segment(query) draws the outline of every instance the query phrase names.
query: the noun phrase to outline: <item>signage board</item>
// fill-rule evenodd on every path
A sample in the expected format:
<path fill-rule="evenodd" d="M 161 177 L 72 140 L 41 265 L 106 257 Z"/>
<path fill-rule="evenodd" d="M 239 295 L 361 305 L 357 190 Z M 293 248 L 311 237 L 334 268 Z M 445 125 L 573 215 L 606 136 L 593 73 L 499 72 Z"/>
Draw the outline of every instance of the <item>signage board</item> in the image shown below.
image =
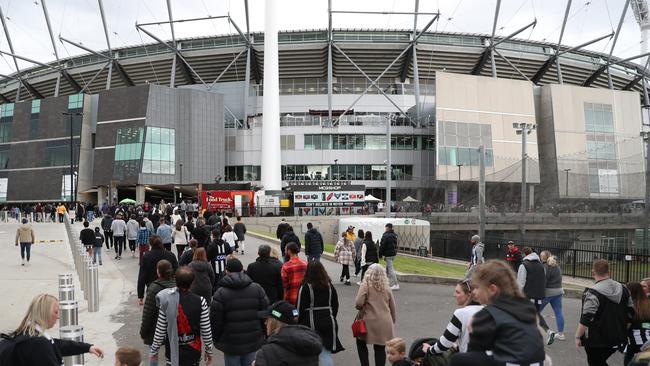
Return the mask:
<path fill-rule="evenodd" d="M 362 206 L 365 204 L 365 186 L 361 185 L 329 186 L 306 186 L 299 190 L 294 191 L 294 207 L 339 207 Z"/>

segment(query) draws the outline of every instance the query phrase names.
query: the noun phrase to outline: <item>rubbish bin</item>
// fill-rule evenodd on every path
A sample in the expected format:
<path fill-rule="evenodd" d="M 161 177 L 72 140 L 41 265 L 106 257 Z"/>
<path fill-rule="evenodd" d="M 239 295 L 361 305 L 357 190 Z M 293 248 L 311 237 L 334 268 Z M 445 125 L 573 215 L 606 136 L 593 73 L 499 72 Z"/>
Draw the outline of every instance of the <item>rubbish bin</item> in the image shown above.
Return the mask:
<path fill-rule="evenodd" d="M 79 342 L 83 342 L 83 337 L 84 331 L 83 326 L 77 325 L 73 325 L 69 326 L 65 326 L 60 328 L 60 338 L 66 340 L 70 340 Z M 82 354 L 80 355 L 64 357 L 64 365 L 67 366 L 84 365 L 84 355 Z"/>
<path fill-rule="evenodd" d="M 428 257 L 428 248 L 425 246 L 419 246 L 418 249 L 418 255 L 422 257 Z"/>
<path fill-rule="evenodd" d="M 59 302 L 60 310 L 60 325 L 65 326 L 78 325 L 78 301 L 74 300 L 68 300 Z"/>

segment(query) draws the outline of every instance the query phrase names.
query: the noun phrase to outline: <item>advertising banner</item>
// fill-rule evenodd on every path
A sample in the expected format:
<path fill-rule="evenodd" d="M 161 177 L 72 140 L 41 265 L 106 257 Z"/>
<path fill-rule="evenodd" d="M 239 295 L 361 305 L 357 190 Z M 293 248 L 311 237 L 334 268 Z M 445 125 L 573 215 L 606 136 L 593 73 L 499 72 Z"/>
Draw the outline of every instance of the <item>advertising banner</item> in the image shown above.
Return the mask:
<path fill-rule="evenodd" d="M 344 186 L 311 186 L 297 187 L 294 190 L 294 207 L 340 207 L 363 206 L 365 203 L 365 186 L 359 185 L 353 186 L 349 184 Z"/>

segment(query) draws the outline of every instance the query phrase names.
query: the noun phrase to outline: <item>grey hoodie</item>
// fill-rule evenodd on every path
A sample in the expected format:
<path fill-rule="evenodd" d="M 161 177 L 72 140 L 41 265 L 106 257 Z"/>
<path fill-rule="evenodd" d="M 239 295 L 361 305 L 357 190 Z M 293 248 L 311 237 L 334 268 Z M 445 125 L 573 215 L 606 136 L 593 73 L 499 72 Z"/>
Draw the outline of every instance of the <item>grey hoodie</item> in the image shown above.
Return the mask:
<path fill-rule="evenodd" d="M 592 289 L 598 292 L 614 303 L 619 303 L 623 293 L 623 285 L 611 279 L 606 279 L 595 283 Z M 586 292 L 582 312 L 584 314 L 596 314 L 600 304 L 597 296 L 589 292 Z M 628 302 L 627 307 L 633 307 L 633 303 L 630 295 Z"/>
<path fill-rule="evenodd" d="M 478 264 L 482 264 L 485 262 L 484 255 L 484 244 L 481 242 L 477 242 L 479 243 L 474 244 L 471 251 L 471 257 L 469 266 L 467 271 L 465 274 L 465 279 L 470 279 L 472 275 L 475 271 Z"/>
<path fill-rule="evenodd" d="M 526 283 L 527 277 L 527 272 L 526 268 L 523 264 L 519 266 L 517 274 L 517 282 L 520 289 L 523 289 Z M 539 257 L 537 253 L 533 252 L 523 258 L 522 262 L 526 260 L 532 261 L 536 261 L 541 262 Z"/>
<path fill-rule="evenodd" d="M 177 321 L 179 298 L 178 287 L 161 290 L 156 296 L 157 307 L 164 312 L 167 320 L 167 338 L 169 341 L 171 362 L 172 366 L 179 366 L 179 353 L 178 336 Z M 152 344 L 152 354 L 154 347 Z"/>

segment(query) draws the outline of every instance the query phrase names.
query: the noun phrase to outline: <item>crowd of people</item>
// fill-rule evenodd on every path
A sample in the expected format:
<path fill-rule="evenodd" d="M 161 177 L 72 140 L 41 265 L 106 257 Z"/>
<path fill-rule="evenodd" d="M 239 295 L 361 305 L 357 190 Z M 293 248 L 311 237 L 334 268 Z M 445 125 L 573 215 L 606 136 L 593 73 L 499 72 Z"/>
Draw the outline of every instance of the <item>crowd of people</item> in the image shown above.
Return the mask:
<path fill-rule="evenodd" d="M 283 220 L 275 230 L 280 246 L 260 245 L 255 261 L 245 266 L 238 255 L 244 251 L 246 226 L 238 216 L 230 226 L 231 217 L 208 211 L 199 216 L 179 208 L 162 205 L 147 212 L 132 206 L 111 208 L 101 219 L 99 227 L 92 229 L 86 220 L 79 237 L 94 259 L 102 264 L 102 248 L 114 251 L 116 261 L 129 251 L 138 261 L 137 297 L 142 309 L 140 336 L 149 349 L 144 362 L 157 366 L 162 347 L 168 365 L 195 365 L 212 363 L 215 348 L 222 351 L 225 366 L 310 365 L 334 365 L 332 355 L 346 350 L 339 338 L 339 295 L 321 260 L 325 245 L 321 233 L 310 223 L 302 241 L 289 223 Z M 513 242 L 509 242 L 504 260 L 484 260 L 482 239 L 477 235 L 471 237 L 472 255 L 465 278 L 454 286 L 454 297 L 459 308 L 453 312 L 450 322 L 439 337 L 418 339 L 408 349 L 403 339 L 396 337 L 397 307 L 393 291 L 400 289 L 394 267 L 399 238 L 389 222 L 378 240 L 371 232 L 348 227 L 334 247 L 334 260 L 341 265 L 340 283 L 352 286 L 351 277 L 360 277 L 354 303 L 357 314 L 352 325 L 359 364 L 370 366 L 370 344 L 376 365 L 453 365 L 548 365 L 552 362 L 545 349 L 555 341 L 566 340 L 562 310 L 562 275 L 557 259 L 549 252 L 535 253 L 529 246 L 520 250 Z M 646 343 L 650 340 L 650 280 L 623 285 L 610 278 L 608 261 L 600 259 L 593 262 L 592 272 L 595 284 L 584 291 L 580 318 L 575 334 L 575 346 L 585 348 L 589 365 L 607 365 L 606 360 L 617 350 L 625 352 L 625 365 L 644 365 Z M 20 325 L 3 339 L 11 344 L 14 364 L 60 365 L 63 356 L 88 353 L 103 357 L 103 350 L 92 344 L 57 340 L 46 333 L 58 320 L 58 300 L 50 295 L 39 295 L 33 301 Z M 132 366 L 140 363 L 140 356 L 131 349 L 120 349 L 116 355 L 116 364 Z M 556 314 L 557 331 L 551 330 L 540 313 L 548 303 Z M 35 239 L 26 221 L 16 234 L 16 245 Z M 6 353 L 0 342 L 0 364 Z M 380 258 L 385 258 L 386 267 L 380 265 Z M 29 249 L 25 246 L 24 252 L 29 260 Z"/>

